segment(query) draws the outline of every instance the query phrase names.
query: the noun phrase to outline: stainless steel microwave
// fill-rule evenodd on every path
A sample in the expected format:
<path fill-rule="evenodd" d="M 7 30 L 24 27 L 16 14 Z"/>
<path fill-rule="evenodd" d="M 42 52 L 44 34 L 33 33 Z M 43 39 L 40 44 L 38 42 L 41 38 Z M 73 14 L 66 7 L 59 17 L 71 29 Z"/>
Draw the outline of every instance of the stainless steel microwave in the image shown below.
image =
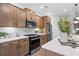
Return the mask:
<path fill-rule="evenodd" d="M 35 21 L 31 20 L 26 20 L 26 27 L 33 28 L 37 27 L 37 25 Z"/>

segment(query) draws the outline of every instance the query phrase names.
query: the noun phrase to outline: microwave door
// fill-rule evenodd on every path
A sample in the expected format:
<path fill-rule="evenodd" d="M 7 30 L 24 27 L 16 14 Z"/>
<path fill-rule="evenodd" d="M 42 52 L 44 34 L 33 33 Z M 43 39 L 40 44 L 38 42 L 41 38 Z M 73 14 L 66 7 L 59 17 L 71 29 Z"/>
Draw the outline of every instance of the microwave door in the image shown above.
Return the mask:
<path fill-rule="evenodd" d="M 36 23 L 33 21 L 27 21 L 27 27 L 36 27 Z"/>

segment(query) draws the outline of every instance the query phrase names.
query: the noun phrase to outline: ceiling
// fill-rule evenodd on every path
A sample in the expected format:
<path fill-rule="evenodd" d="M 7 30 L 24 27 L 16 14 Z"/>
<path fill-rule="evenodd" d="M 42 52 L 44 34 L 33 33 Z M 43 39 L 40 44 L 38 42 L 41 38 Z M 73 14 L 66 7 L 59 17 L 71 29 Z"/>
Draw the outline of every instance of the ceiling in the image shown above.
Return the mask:
<path fill-rule="evenodd" d="M 63 15 L 74 14 L 75 12 L 75 8 L 74 3 L 12 3 L 22 8 L 29 8 L 35 11 L 36 13 L 37 14 L 42 15 L 49 14 L 47 15 L 59 16 Z M 45 11 L 45 7 L 46 5 L 48 9 L 47 8 L 47 12 Z M 77 7 L 77 13 L 79 9 L 79 4 Z"/>

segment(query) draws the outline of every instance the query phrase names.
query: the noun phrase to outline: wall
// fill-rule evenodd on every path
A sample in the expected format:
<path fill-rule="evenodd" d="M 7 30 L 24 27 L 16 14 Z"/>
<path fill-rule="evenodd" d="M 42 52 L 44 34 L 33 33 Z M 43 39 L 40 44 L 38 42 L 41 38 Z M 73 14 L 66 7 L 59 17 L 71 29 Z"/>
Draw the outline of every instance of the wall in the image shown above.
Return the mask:
<path fill-rule="evenodd" d="M 56 17 L 55 16 L 51 17 L 52 30 L 52 35 L 53 39 L 61 35 L 61 33 L 58 27 L 57 22 L 59 21 L 59 17 Z M 75 15 L 71 14 L 70 13 L 69 18 L 71 25 L 71 33 L 74 34 L 74 29 L 73 22 L 74 16 Z M 64 39 L 64 41 L 68 41 L 65 39 Z M 62 36 L 65 38 L 64 35 Z"/>
<path fill-rule="evenodd" d="M 53 39 L 59 36 L 59 31 L 57 23 L 58 21 L 58 17 L 51 17 L 51 21 L 52 27 L 52 35 Z"/>
<path fill-rule="evenodd" d="M 23 36 L 24 34 L 31 33 L 35 33 L 35 28 L 21 28 L 9 27 L 0 27 L 0 32 L 5 32 L 9 33 L 9 37 L 13 37 L 16 36 L 17 32 L 19 35 L 19 36 Z"/>

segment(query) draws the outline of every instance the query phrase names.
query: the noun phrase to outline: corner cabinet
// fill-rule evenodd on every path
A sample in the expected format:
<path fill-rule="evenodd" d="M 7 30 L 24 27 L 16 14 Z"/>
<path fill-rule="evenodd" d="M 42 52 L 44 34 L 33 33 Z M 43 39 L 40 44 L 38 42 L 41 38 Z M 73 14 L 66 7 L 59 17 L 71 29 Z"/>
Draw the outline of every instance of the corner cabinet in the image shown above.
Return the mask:
<path fill-rule="evenodd" d="M 26 37 L 26 39 L 22 39 L 14 41 L 7 42 L 3 43 L 0 44 L 0 56 L 23 56 L 28 54 L 29 52 L 29 41 Z"/>

